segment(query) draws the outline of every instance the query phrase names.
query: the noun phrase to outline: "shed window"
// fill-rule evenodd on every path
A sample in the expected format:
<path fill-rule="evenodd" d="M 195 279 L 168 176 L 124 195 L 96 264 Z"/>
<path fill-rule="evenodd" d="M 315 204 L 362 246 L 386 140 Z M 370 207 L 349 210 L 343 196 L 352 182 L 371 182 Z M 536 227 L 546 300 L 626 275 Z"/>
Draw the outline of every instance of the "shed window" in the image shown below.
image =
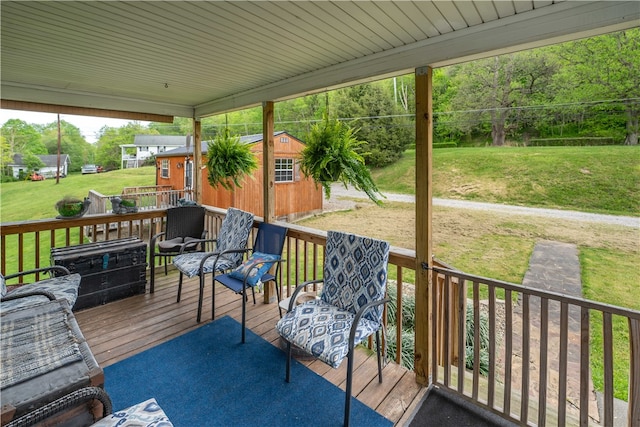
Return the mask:
<path fill-rule="evenodd" d="M 169 159 L 163 159 L 161 163 L 161 177 L 164 178 L 169 178 L 169 169 L 170 163 Z"/>
<path fill-rule="evenodd" d="M 275 182 L 293 182 L 293 172 L 294 158 L 275 158 Z"/>

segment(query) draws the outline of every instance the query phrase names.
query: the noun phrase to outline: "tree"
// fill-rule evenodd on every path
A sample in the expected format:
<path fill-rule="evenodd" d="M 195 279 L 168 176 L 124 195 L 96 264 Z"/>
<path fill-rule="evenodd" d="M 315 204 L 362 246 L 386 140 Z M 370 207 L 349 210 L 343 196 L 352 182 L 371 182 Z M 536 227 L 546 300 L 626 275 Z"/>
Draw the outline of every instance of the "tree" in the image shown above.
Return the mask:
<path fill-rule="evenodd" d="M 640 28 L 628 30 L 566 43 L 556 46 L 554 50 L 560 58 L 563 66 L 561 71 L 554 80 L 558 89 L 558 102 L 605 100 L 623 100 L 626 119 L 626 129 L 625 144 L 638 145 L 640 105 L 637 100 L 640 96 Z"/>
<path fill-rule="evenodd" d="M 30 152 L 26 152 L 23 156 L 23 162 L 27 168 L 29 172 L 37 170 L 38 170 L 46 165 L 45 164 L 37 155 Z"/>
<path fill-rule="evenodd" d="M 59 153 L 69 155 L 70 159 L 69 171 L 75 172 L 80 171 L 82 164 L 94 163 L 95 159 L 95 147 L 86 141 L 77 127 L 61 119 L 60 126 L 61 139 L 60 143 L 61 149 Z M 48 154 L 57 154 L 58 150 L 58 130 L 57 121 L 45 126 L 42 131 L 42 139 L 47 149 Z"/>
<path fill-rule="evenodd" d="M 97 143 L 95 161 L 104 167 L 110 169 L 120 169 L 121 165 L 122 153 L 120 145 L 133 144 L 136 135 L 145 134 L 158 135 L 158 130 L 148 128 L 137 122 L 131 122 L 120 128 L 103 127 L 100 132 L 99 138 Z"/>
<path fill-rule="evenodd" d="M 555 70 L 555 65 L 542 50 L 532 50 L 508 55 L 503 55 L 463 64 L 452 68 L 452 79 L 458 90 L 452 99 L 452 108 L 465 113 L 457 116 L 457 125 L 461 130 L 469 131 L 479 123 L 488 121 L 491 127 L 492 145 L 497 146 L 504 145 L 507 134 L 519 128 L 519 119 L 522 114 L 520 107 L 532 104 L 544 93 Z"/>
<path fill-rule="evenodd" d="M 36 154 L 47 154 L 46 146 L 42 142 L 42 136 L 38 129 L 22 120 L 18 119 L 10 119 L 1 127 L 2 134 L 5 138 L 12 156 L 15 154 L 22 154 L 29 152 Z"/>
<path fill-rule="evenodd" d="M 329 110 L 335 111 L 333 114 L 345 118 L 358 118 L 356 126 L 360 128 L 358 135 L 358 139 L 365 142 L 360 148 L 360 153 L 364 158 L 367 165 L 378 167 L 388 165 L 399 159 L 404 151 L 415 139 L 414 134 L 415 128 L 412 121 L 402 114 L 404 110 L 400 107 L 395 105 L 392 92 L 385 91 L 383 84 L 370 83 L 351 87 L 339 90 L 332 94 Z"/>
<path fill-rule="evenodd" d="M 0 135 L 0 171 L 3 175 L 7 173 L 7 165 L 13 162 L 13 154 L 10 149 L 10 146 L 4 135 Z"/>

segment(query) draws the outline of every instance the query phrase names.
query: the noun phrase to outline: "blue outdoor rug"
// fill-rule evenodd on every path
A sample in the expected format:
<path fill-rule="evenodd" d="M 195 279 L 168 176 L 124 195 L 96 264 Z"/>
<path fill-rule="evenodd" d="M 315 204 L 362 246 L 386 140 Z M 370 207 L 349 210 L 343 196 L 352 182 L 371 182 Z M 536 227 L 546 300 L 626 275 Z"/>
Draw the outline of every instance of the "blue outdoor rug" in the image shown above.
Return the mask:
<path fill-rule="evenodd" d="M 286 354 L 247 329 L 246 344 L 240 344 L 241 324 L 229 317 L 223 317 L 186 334 L 105 368 L 105 388 L 113 402 L 114 410 L 119 410 L 154 397 L 176 427 L 233 426 L 341 426 L 343 422 L 345 396 L 343 391 L 295 360 L 292 364 L 291 383 L 284 382 Z M 351 425 L 371 427 L 393 425 L 390 421 L 353 398 L 351 408 Z"/>

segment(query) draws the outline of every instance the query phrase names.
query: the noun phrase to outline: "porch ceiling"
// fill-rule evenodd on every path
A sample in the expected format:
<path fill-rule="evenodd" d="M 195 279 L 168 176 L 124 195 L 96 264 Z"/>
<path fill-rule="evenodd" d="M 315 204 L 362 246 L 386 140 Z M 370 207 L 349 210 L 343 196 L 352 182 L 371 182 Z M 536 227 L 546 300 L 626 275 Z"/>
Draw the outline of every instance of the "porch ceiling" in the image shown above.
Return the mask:
<path fill-rule="evenodd" d="M 51 2 L 37 1 L 1 1 L 1 96 L 3 101 L 21 101 L 78 107 L 190 117 L 199 117 L 255 105 L 267 100 L 279 100 L 413 71 L 417 67 L 428 65 L 437 67 L 488 56 L 637 26 L 640 21 L 640 3 L 633 1 L 495 1 L 379 1 L 371 2 L 349 1 L 156 1 L 152 2 L 96 1 Z"/>

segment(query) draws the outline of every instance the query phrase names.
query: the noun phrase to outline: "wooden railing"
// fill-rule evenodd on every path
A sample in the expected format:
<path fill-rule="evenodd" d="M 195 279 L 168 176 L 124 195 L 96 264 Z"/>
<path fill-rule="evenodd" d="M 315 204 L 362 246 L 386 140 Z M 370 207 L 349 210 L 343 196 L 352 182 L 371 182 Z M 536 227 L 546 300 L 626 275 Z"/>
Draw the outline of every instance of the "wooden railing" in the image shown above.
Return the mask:
<path fill-rule="evenodd" d="M 435 327 L 431 328 L 432 382 L 448 388 L 506 418 L 521 424 L 587 424 L 590 417 L 588 399 L 591 389 L 589 385 L 590 332 L 594 312 L 603 319 L 604 373 L 604 414 L 600 424 L 609 426 L 613 416 L 612 317 L 622 317 L 627 322 L 630 347 L 628 383 L 629 387 L 629 425 L 640 425 L 640 313 L 634 311 L 470 275 L 449 269 L 434 261 L 431 309 Z M 166 214 L 164 208 L 120 215 L 102 214 L 67 220 L 51 219 L 0 224 L 0 269 L 6 274 L 49 265 L 49 248 L 133 236 L 149 241 L 149 237 L 163 229 Z M 289 229 L 284 251 L 286 261 L 280 271 L 283 297 L 289 296 L 297 283 L 321 278 L 326 232 L 284 223 Z M 394 286 L 397 294 L 396 341 L 395 361 L 400 363 L 403 349 L 401 337 L 403 296 L 413 296 L 412 285 L 416 261 L 414 251 L 392 247 L 389 263 L 389 286 Z M 205 228 L 210 236 L 216 236 L 225 215 L 226 210 L 208 207 Z M 468 305 L 474 322 L 471 368 L 466 368 L 465 355 L 470 346 L 465 337 Z M 488 329 L 487 373 L 481 373 L 481 328 L 484 318 Z M 518 360 L 535 360 L 533 364 L 520 364 Z M 578 356 L 577 366 L 571 359 L 574 354 Z M 570 339 L 575 332 L 578 345 Z M 522 301 L 514 307 L 511 301 Z M 575 312 L 579 321 L 573 321 Z"/>
<path fill-rule="evenodd" d="M 135 200 L 138 210 L 163 209 L 178 206 L 180 199 L 192 199 L 192 192 L 189 190 L 172 190 L 170 186 L 149 186 L 147 187 L 126 187 L 119 197 Z M 111 199 L 112 195 L 104 195 L 91 189 L 88 196 L 91 201 L 88 212 L 89 215 L 109 213 L 112 212 Z"/>
<path fill-rule="evenodd" d="M 444 328 L 432 328 L 432 341 L 445 344 L 443 363 L 438 362 L 437 348 L 433 347 L 432 368 L 432 382 L 454 391 L 507 419 L 523 425 L 589 425 L 594 420 L 605 426 L 612 426 L 614 417 L 614 380 L 628 381 L 628 410 L 626 415 L 628 426 L 640 426 L 640 312 L 555 293 L 470 275 L 458 271 L 433 267 L 433 282 L 443 285 L 433 287 L 434 293 L 441 289 L 444 295 L 433 295 L 432 308 L 435 318 L 441 319 Z M 614 322 L 617 329 L 626 324 L 624 336 L 628 337 L 629 353 L 624 363 L 628 368 L 626 378 L 614 378 Z M 590 400 L 593 388 L 591 384 L 591 362 L 601 365 L 604 373 L 603 405 L 602 418 Z M 449 348 L 452 339 L 460 349 L 470 348 L 473 355 L 468 369 L 451 356 Z M 464 327 L 453 331 L 447 325 L 466 325 L 468 312 L 473 321 L 473 343 L 466 343 Z M 596 322 L 602 321 L 602 343 L 594 343 L 589 336 Z M 454 291 L 458 295 L 456 305 L 438 304 L 441 299 L 448 300 Z M 602 360 L 589 360 L 595 346 L 601 346 Z M 481 375 L 482 357 L 486 356 L 487 375 Z M 482 348 L 483 329 L 488 335 L 488 347 Z M 471 297 L 468 301 L 464 285 L 470 287 Z"/>

